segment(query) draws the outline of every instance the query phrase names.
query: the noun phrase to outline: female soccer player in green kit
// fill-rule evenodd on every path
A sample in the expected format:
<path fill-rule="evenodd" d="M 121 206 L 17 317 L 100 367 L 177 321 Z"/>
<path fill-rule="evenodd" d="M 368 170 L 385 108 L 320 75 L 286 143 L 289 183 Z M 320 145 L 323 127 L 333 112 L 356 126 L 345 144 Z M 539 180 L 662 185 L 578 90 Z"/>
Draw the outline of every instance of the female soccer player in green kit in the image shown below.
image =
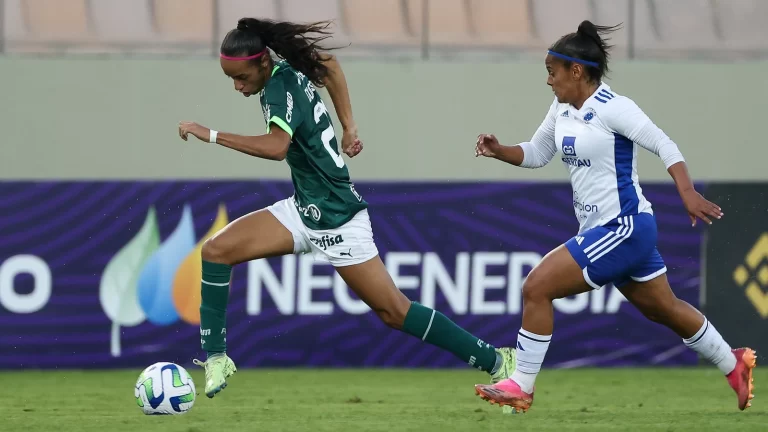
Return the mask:
<path fill-rule="evenodd" d="M 342 150 L 351 158 L 363 149 L 353 117 L 345 77 L 335 57 L 319 51 L 318 43 L 329 37 L 328 23 L 301 24 L 244 18 L 226 36 L 221 45 L 220 66 L 233 81 L 235 90 L 247 97 L 258 94 L 268 131 L 261 136 L 244 136 L 216 131 L 193 122 L 180 122 L 179 134 L 185 141 L 191 135 L 203 141 L 217 144 L 260 158 L 279 161 L 288 160 L 295 194 L 264 209 L 239 217 L 206 241 L 202 249 L 202 303 L 200 308 L 202 348 L 207 352 L 207 361 L 194 361 L 206 370 L 205 394 L 211 398 L 226 386 L 226 381 L 237 369 L 226 353 L 226 315 L 232 266 L 252 260 L 283 255 L 309 253 L 333 266 L 351 289 L 388 325 L 452 353 L 471 366 L 489 373 L 493 383 L 509 377 L 514 369 L 514 349 L 494 347 L 470 334 L 439 312 L 408 299 L 395 285 L 378 255 L 367 210 L 367 203 L 355 189 L 338 145 L 330 115 L 315 87 L 327 87 L 343 129 Z M 285 60 L 272 60 L 270 50 Z"/>

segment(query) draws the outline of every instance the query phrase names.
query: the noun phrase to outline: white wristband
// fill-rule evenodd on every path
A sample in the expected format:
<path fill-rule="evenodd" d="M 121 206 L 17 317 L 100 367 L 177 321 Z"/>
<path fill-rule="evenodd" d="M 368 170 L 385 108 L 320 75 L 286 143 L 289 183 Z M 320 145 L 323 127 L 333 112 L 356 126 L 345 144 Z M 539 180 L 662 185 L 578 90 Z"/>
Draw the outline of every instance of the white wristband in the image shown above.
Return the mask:
<path fill-rule="evenodd" d="M 216 143 L 218 132 L 218 131 L 211 129 L 210 132 L 209 139 L 209 143 Z"/>

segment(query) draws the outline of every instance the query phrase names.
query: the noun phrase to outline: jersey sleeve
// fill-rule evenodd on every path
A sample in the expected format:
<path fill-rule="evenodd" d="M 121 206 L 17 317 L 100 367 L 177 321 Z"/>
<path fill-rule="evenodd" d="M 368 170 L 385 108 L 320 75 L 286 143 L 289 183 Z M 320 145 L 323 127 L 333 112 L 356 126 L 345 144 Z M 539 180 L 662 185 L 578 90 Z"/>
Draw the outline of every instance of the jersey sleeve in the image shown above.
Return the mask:
<path fill-rule="evenodd" d="M 555 98 L 546 116 L 529 142 L 525 142 L 518 144 L 522 147 L 524 154 L 524 158 L 521 167 L 530 168 L 537 168 L 542 167 L 549 163 L 557 152 L 557 147 L 555 141 L 555 127 L 558 103 Z"/>
<path fill-rule="evenodd" d="M 298 104 L 299 99 L 296 94 L 292 93 L 289 87 L 280 81 L 272 83 L 265 91 L 265 103 L 269 117 L 267 121 L 267 132 L 269 132 L 270 124 L 274 123 L 286 132 L 292 137 L 294 133 L 303 121 L 303 115 Z M 273 80 L 281 79 L 279 77 L 274 77 Z"/>
<path fill-rule="evenodd" d="M 660 157 L 667 168 L 679 162 L 685 161 L 676 144 L 658 127 L 650 119 L 631 99 L 624 97 L 614 99 L 607 108 L 605 113 L 601 115 L 607 127 Z"/>

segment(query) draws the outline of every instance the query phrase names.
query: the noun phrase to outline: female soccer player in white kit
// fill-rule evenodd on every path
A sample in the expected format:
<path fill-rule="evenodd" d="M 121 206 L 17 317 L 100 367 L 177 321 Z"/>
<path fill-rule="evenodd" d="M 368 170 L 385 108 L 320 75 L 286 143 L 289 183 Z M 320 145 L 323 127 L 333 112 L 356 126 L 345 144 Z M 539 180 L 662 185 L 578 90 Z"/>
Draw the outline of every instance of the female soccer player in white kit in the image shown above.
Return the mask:
<path fill-rule="evenodd" d="M 524 168 L 539 168 L 550 162 L 558 151 L 562 150 L 562 160 L 570 175 L 575 213 L 580 225 L 578 234 L 546 255 L 527 277 L 523 287 L 523 318 L 517 341 L 517 365 L 512 377 L 492 385 L 475 385 L 476 391 L 483 399 L 525 412 L 533 402 L 534 384 L 552 337 L 553 323 L 552 300 L 575 295 L 613 283 L 647 318 L 667 326 L 681 337 L 686 345 L 716 365 L 726 376 L 729 384 L 737 392 L 739 409 L 744 410 L 753 398 L 752 370 L 756 364 L 755 352 L 750 348 L 731 349 L 711 323 L 695 308 L 675 296 L 668 283 L 664 261 L 656 248 L 657 228 L 651 205 L 643 196 L 637 173 L 637 144 L 661 157 L 674 181 L 693 225 L 698 217 L 708 223 L 723 216 L 720 208 L 695 191 L 682 155 L 673 141 L 630 99 L 618 94 L 602 81 L 611 48 L 600 36 L 618 28 L 597 26 L 584 20 L 576 32 L 564 36 L 550 48 L 545 63 L 555 100 L 531 141 L 512 146 L 502 146 L 493 135 L 479 135 L 475 155 L 490 157 Z"/>

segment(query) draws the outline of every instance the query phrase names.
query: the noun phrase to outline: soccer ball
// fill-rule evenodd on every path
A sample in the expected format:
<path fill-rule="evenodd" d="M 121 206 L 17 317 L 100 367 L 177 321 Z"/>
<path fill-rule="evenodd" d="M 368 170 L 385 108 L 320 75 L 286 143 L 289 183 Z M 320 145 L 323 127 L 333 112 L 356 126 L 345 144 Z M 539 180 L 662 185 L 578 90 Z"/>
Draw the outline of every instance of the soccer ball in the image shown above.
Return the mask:
<path fill-rule="evenodd" d="M 192 408 L 196 397 L 196 389 L 192 377 L 182 366 L 167 362 L 158 362 L 146 368 L 140 375 L 136 383 L 134 393 L 137 404 L 146 415 L 174 415 L 183 414 Z"/>

